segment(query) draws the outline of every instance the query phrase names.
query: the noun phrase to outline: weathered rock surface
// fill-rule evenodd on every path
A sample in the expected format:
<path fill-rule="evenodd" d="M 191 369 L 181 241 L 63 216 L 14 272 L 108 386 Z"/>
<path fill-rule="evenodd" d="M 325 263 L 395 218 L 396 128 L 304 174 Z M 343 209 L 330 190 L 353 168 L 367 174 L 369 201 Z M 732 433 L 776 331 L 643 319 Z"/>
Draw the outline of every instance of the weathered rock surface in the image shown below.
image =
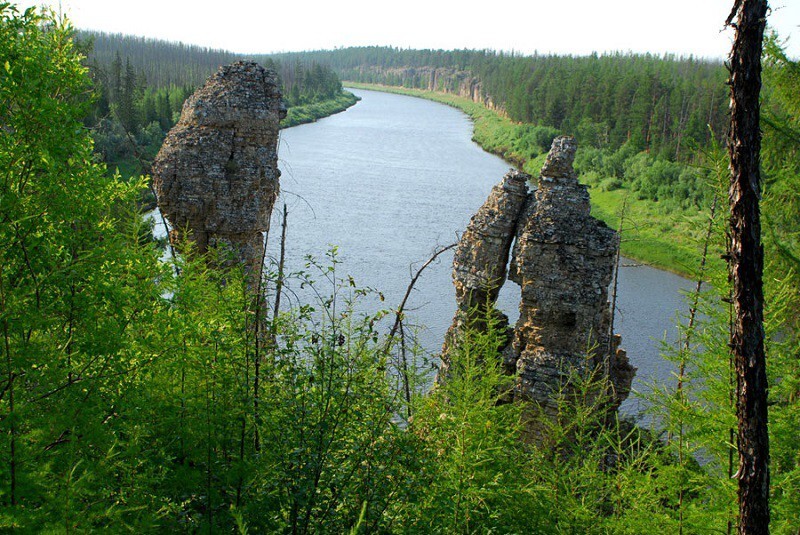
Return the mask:
<path fill-rule="evenodd" d="M 506 277 L 506 268 L 519 217 L 525 204 L 528 193 L 526 182 L 531 176 L 513 170 L 506 174 L 501 183 L 493 188 L 488 199 L 471 220 L 457 247 L 454 257 L 453 276 L 459 310 L 466 312 L 476 307 L 484 306 L 488 299 L 494 303 Z"/>
<path fill-rule="evenodd" d="M 570 374 L 602 373 L 613 387 L 608 409 L 615 410 L 629 394 L 635 370 L 629 363 L 618 336 L 611 337 L 608 295 L 618 244 L 616 233 L 590 215 L 589 196 L 585 186 L 579 184 L 573 167 L 576 145 L 573 137 L 559 137 L 554 140 L 536 187 L 528 194 L 525 174 L 511 172 L 494 189 L 465 232 L 455 254 L 453 274 L 458 310 L 443 349 L 443 369 L 447 371 L 449 346 L 472 314 L 486 317 L 486 307 L 494 304 L 506 274 L 505 270 L 512 239 L 514 243 L 509 278 L 521 286 L 520 317 L 510 337 L 512 341 L 501 351 L 505 372 L 515 376 L 514 399 L 535 401 L 544 412 L 553 415 L 557 408 L 555 394 L 567 387 Z"/>
<path fill-rule="evenodd" d="M 514 369 L 516 375 L 515 398 L 534 400 L 547 412 L 555 411 L 554 394 L 565 385 L 570 372 L 577 372 L 582 375 L 595 371 L 605 374 L 613 387 L 610 409 L 616 409 L 629 393 L 634 372 L 624 352 L 618 349 L 619 339 L 610 340 L 610 310 L 608 300 L 608 287 L 612 277 L 618 243 L 616 232 L 590 215 L 589 195 L 585 186 L 579 184 L 572 166 L 576 148 L 574 137 L 560 137 L 555 139 L 542 170 L 530 212 L 519 226 L 513 254 L 509 278 L 522 287 L 520 317 L 515 328 L 512 346 L 504 355 L 506 366 Z"/>
<path fill-rule="evenodd" d="M 467 324 L 476 329 L 484 328 L 487 311 L 496 302 L 499 291 L 506 279 L 506 268 L 519 217 L 525 205 L 528 195 L 527 181 L 530 175 L 512 170 L 492 190 L 486 202 L 472 218 L 458 245 L 454 255 L 453 280 L 456 291 L 457 309 L 453 323 L 447 335 L 443 354 L 443 373 L 447 373 L 448 359 L 448 347 L 453 343 L 453 339 Z M 504 315 L 499 315 L 500 328 L 505 329 L 509 322 Z"/>
<path fill-rule="evenodd" d="M 276 74 L 253 62 L 238 62 L 223 67 L 185 102 L 179 122 L 168 134 L 153 166 L 153 177 L 159 207 L 173 228 L 170 238 L 175 245 L 181 245 L 187 237 L 194 242 L 198 252 L 203 253 L 210 247 L 221 246 L 230 248 L 251 274 L 259 273 L 263 256 L 263 233 L 269 229 L 270 215 L 279 190 L 279 171 L 277 165 L 277 145 L 280 120 L 286 115 Z"/>

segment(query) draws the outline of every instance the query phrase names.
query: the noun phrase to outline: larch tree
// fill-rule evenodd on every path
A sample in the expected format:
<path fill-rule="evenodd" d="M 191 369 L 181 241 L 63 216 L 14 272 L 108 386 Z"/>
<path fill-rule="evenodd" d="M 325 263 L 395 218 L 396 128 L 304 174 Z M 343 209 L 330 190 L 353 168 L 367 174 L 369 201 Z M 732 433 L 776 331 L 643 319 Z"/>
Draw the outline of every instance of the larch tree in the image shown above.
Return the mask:
<path fill-rule="evenodd" d="M 731 212 L 730 221 L 731 246 L 730 253 L 730 275 L 733 285 L 733 301 L 735 313 L 731 342 L 737 376 L 738 449 L 739 453 L 738 489 L 740 522 L 739 534 L 765 534 L 769 532 L 769 453 L 766 361 L 764 343 L 763 308 L 763 252 L 759 203 L 761 190 L 760 165 L 760 104 L 762 44 L 768 6 L 766 0 L 737 0 L 725 24 L 735 27 L 735 38 L 730 56 L 731 118 L 729 140 L 731 178 L 729 196 Z"/>

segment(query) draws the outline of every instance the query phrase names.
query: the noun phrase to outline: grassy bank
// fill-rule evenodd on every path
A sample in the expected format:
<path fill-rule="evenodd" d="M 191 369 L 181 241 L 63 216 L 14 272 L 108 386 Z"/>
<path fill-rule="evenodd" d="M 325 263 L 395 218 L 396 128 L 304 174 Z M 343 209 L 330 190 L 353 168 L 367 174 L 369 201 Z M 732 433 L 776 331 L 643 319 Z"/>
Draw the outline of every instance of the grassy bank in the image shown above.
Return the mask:
<path fill-rule="evenodd" d="M 281 123 L 281 128 L 287 128 L 298 125 L 313 122 L 317 120 L 343 111 L 355 104 L 359 100 L 353 94 L 347 91 L 343 91 L 340 95 L 332 99 L 301 106 L 294 106 L 288 109 L 286 118 Z"/>
<path fill-rule="evenodd" d="M 668 209 L 662 203 L 639 199 L 624 186 L 609 192 L 597 187 L 590 187 L 593 214 L 614 229 L 619 227 L 620 214 L 623 203 L 627 199 L 622 246 L 623 254 L 632 259 L 690 277 L 700 262 L 702 236 L 707 222 L 706 212 L 691 209 L 681 210 Z M 546 154 L 532 149 L 522 138 L 531 126 L 517 124 L 498 113 L 468 99 L 445 93 L 373 84 L 346 82 L 348 87 L 381 91 L 424 98 L 454 107 L 464 112 L 473 120 L 474 127 L 472 139 L 484 149 L 503 158 L 510 163 L 535 176 L 539 174 Z"/>

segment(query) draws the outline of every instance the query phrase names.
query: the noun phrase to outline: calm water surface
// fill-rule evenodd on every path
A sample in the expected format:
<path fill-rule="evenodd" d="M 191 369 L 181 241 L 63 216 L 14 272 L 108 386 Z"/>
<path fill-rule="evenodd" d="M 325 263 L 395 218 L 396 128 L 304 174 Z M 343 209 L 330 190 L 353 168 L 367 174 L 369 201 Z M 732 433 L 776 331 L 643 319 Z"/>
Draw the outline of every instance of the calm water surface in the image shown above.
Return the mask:
<path fill-rule="evenodd" d="M 368 312 L 398 306 L 414 271 L 440 246 L 453 243 L 509 167 L 503 160 L 487 153 L 471 141 L 472 124 L 466 115 L 455 109 L 422 99 L 362 90 L 352 90 L 363 99 L 347 111 L 313 123 L 282 131 L 279 148 L 282 193 L 274 211 L 267 253 L 277 258 L 283 202 L 288 206 L 287 269 L 303 270 L 306 254 L 323 260 L 331 246 L 338 246 L 337 276 L 352 275 L 358 286 L 379 289 L 387 299 L 381 304 L 376 298 L 360 307 Z M 616 324 L 632 363 L 639 368 L 633 389 L 644 392 L 650 384 L 671 382 L 673 367 L 659 357 L 661 342 L 675 340 L 678 312 L 684 309 L 681 291 L 690 288 L 691 282 L 673 274 L 646 267 L 621 267 Z M 407 307 L 412 322 L 421 327 L 421 342 L 430 353 L 438 352 L 455 310 L 455 297 L 451 279 L 452 252 L 447 252 L 423 273 Z M 501 292 L 498 306 L 516 322 L 520 288 L 509 280 Z M 624 413 L 638 413 L 644 403 L 632 395 L 623 406 Z"/>

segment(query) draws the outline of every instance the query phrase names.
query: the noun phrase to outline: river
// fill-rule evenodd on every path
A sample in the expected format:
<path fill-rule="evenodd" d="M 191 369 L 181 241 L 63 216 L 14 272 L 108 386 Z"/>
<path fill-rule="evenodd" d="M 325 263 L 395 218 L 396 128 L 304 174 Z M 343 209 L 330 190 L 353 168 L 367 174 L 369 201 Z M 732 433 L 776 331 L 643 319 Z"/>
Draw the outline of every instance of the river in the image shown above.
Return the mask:
<path fill-rule="evenodd" d="M 282 206 L 288 206 L 287 270 L 304 269 L 306 254 L 323 261 L 331 245 L 338 248 L 337 276 L 351 275 L 358 286 L 378 289 L 385 297 L 384 303 L 375 299 L 360 309 L 370 311 L 398 306 L 414 271 L 439 247 L 454 242 L 510 166 L 503 160 L 482 150 L 471 138 L 472 124 L 467 116 L 454 108 L 418 98 L 363 90 L 351 90 L 363 100 L 346 111 L 316 122 L 282 130 L 280 140 L 281 195 L 274 208 L 267 250 L 271 259 L 278 257 Z M 643 393 L 651 385 L 672 382 L 673 366 L 658 355 L 663 341 L 674 342 L 679 310 L 684 310 L 681 291 L 690 288 L 691 282 L 673 274 L 623 260 L 620 272 L 615 324 L 631 361 L 638 369 L 633 390 Z M 410 322 L 419 326 L 421 344 L 432 354 L 439 350 L 455 310 L 455 296 L 451 278 L 452 251 L 424 271 L 407 306 Z M 497 304 L 514 323 L 518 315 L 520 288 L 507 280 Z M 633 393 L 621 408 L 625 414 L 637 414 L 644 405 L 641 399 Z M 290 283 L 296 291 L 300 282 Z"/>
<path fill-rule="evenodd" d="M 273 258 L 277 253 L 282 202 L 288 205 L 287 263 L 294 268 L 302 267 L 306 253 L 322 258 L 330 245 L 337 245 L 341 263 L 337 272 L 352 275 L 358 285 L 379 289 L 387 299 L 381 306 L 394 307 L 400 302 L 409 282 L 411 269 L 416 269 L 439 246 L 454 242 L 495 185 L 510 168 L 506 161 L 487 153 L 471 141 L 472 127 L 470 119 L 457 109 L 417 98 L 363 90 L 351 90 L 363 100 L 341 114 L 282 131 L 279 148 L 282 194 L 274 212 L 268 250 Z M 684 310 L 681 291 L 690 288 L 691 282 L 673 274 L 624 260 L 620 272 L 616 324 L 632 362 L 638 369 L 634 390 L 645 391 L 651 383 L 663 384 L 671 380 L 673 368 L 658 355 L 662 341 L 675 341 L 678 310 Z M 409 305 L 414 323 L 425 328 L 420 338 L 430 352 L 438 350 L 456 308 L 451 276 L 452 254 L 448 253 L 424 272 Z M 520 288 L 509 280 L 502 290 L 498 307 L 516 321 Z M 627 414 L 639 412 L 641 400 L 633 395 L 622 407 Z"/>

